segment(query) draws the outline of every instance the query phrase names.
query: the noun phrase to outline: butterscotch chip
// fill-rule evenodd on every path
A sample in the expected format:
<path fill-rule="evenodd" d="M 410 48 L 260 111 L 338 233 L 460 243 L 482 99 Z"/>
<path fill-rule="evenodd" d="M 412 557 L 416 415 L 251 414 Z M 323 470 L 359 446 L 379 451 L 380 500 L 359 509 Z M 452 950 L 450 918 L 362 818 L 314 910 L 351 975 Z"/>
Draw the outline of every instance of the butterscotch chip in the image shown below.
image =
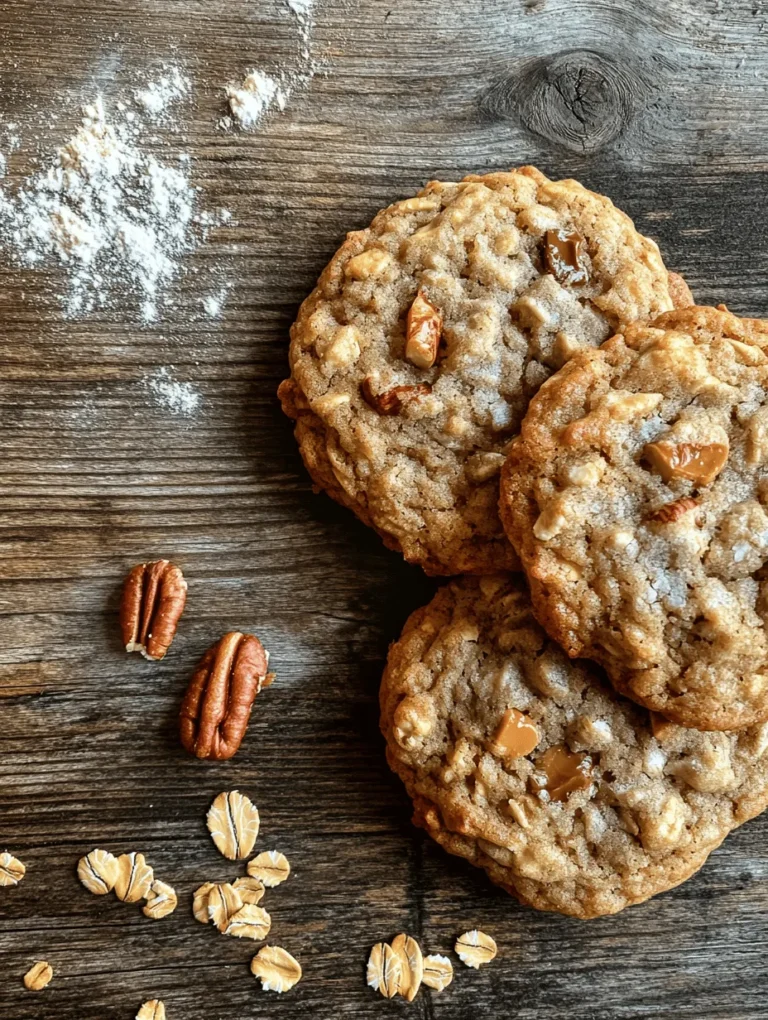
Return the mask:
<path fill-rule="evenodd" d="M 248 797 L 236 791 L 220 793 L 215 799 L 207 815 L 207 825 L 214 842 L 221 853 L 230 860 L 244 859 L 250 855 L 259 832 L 259 813 Z"/>
<path fill-rule="evenodd" d="M 738 318 L 725 310 L 691 306 L 623 329 L 598 350 L 578 353 L 534 398 L 503 470 L 500 502 L 508 535 L 524 562 L 538 619 L 571 656 L 592 658 L 605 668 L 618 691 L 680 725 L 705 730 L 736 731 L 768 720 L 768 483 L 764 468 L 768 415 L 768 322 Z M 584 488 L 567 481 L 585 460 L 604 464 L 598 485 Z"/>
<path fill-rule="evenodd" d="M 302 977 L 302 970 L 297 960 L 285 950 L 276 946 L 266 946 L 261 948 L 251 962 L 251 972 L 260 980 L 265 991 L 286 992 L 295 986 Z"/>
<path fill-rule="evenodd" d="M 524 415 L 530 395 L 576 352 L 601 345 L 622 322 L 647 319 L 673 307 L 669 277 L 655 243 L 638 234 L 630 220 L 607 199 L 570 180 L 553 182 L 531 166 L 504 173 L 472 175 L 457 183 L 431 182 L 419 195 L 381 211 L 368 229 L 349 234 L 303 305 L 291 332 L 291 376 L 278 391 L 286 413 L 296 420 L 296 434 L 304 461 L 316 485 L 377 530 L 387 544 L 432 574 L 485 573 L 517 567 L 515 552 L 504 538 L 498 511 L 498 466 Z"/>
<path fill-rule="evenodd" d="M 232 883 L 233 887 L 239 894 L 244 904 L 258 904 L 264 896 L 265 890 L 265 885 L 260 879 L 253 877 L 240 877 Z"/>
<path fill-rule="evenodd" d="M 78 878 L 88 891 L 97 895 L 105 895 L 113 890 L 117 881 L 119 869 L 117 858 L 107 851 L 95 849 L 78 861 L 77 872 Z"/>
<path fill-rule="evenodd" d="M 589 789 L 592 782 L 592 759 L 587 755 L 570 752 L 566 747 L 559 745 L 549 748 L 536 762 L 536 768 L 543 774 L 545 781 L 544 787 L 551 801 L 556 802 L 566 800 L 569 795 L 576 791 Z"/>
<path fill-rule="evenodd" d="M 23 879 L 26 872 L 26 867 L 21 861 L 7 852 L 3 852 L 0 856 L 0 887 L 15 886 Z"/>
<path fill-rule="evenodd" d="M 200 923 L 207 924 L 211 920 L 208 901 L 210 892 L 215 888 L 214 883 L 206 882 L 193 892 L 193 915 Z"/>
<path fill-rule="evenodd" d="M 368 960 L 366 974 L 367 984 L 387 998 L 392 998 L 399 992 L 402 974 L 402 960 L 400 954 L 394 950 L 392 946 L 387 943 L 377 943 L 372 948 Z"/>
<path fill-rule="evenodd" d="M 114 892 L 121 901 L 131 903 L 137 902 L 146 898 L 153 882 L 153 869 L 146 862 L 144 856 L 140 853 L 132 853 L 120 855 L 117 859 L 117 873 L 114 888 Z"/>
<path fill-rule="evenodd" d="M 238 938 L 248 938 L 259 941 L 266 938 L 271 928 L 271 918 L 267 911 L 254 904 L 244 904 L 236 912 L 230 915 L 223 933 Z"/>
<path fill-rule="evenodd" d="M 540 737 L 539 732 L 528 716 L 513 708 L 505 711 L 493 738 L 493 750 L 503 756 L 517 757 L 529 754 L 538 745 Z"/>
<path fill-rule="evenodd" d="M 455 951 L 463 963 L 470 968 L 479 969 L 479 967 L 493 960 L 497 954 L 497 946 L 492 937 L 479 930 L 472 930 L 460 935 L 455 944 Z"/>
<path fill-rule="evenodd" d="M 430 988 L 438 992 L 444 990 L 453 981 L 453 967 L 449 958 L 439 954 L 424 956 L 423 965 L 423 983 Z"/>
<path fill-rule="evenodd" d="M 178 900 L 175 890 L 168 884 L 156 879 L 154 880 L 146 897 L 147 903 L 142 909 L 146 916 L 153 919 L 161 919 L 171 914 L 176 908 Z"/>
<path fill-rule="evenodd" d="M 136 1016 L 135 1020 L 166 1020 L 166 1015 L 164 1003 L 160 1000 L 153 999 L 144 1003 Z"/>
<path fill-rule="evenodd" d="M 278 851 L 264 851 L 247 864 L 247 871 L 250 876 L 258 879 L 267 887 L 275 887 L 287 879 L 290 873 L 290 865 L 286 857 Z"/>
<path fill-rule="evenodd" d="M 28 990 L 38 991 L 43 989 L 51 982 L 53 975 L 53 969 L 49 963 L 42 961 L 37 963 L 24 975 L 23 982 L 25 986 Z"/>
<path fill-rule="evenodd" d="M 221 933 L 225 933 L 231 919 L 243 906 L 243 901 L 238 891 L 229 883 L 215 884 L 208 894 L 207 901 L 209 918 Z"/>
<path fill-rule="evenodd" d="M 417 941 L 410 936 L 402 933 L 394 938 L 391 944 L 393 951 L 400 957 L 400 968 L 401 974 L 398 989 L 398 993 L 410 1002 L 415 998 L 423 979 L 423 959 L 421 949 Z"/>

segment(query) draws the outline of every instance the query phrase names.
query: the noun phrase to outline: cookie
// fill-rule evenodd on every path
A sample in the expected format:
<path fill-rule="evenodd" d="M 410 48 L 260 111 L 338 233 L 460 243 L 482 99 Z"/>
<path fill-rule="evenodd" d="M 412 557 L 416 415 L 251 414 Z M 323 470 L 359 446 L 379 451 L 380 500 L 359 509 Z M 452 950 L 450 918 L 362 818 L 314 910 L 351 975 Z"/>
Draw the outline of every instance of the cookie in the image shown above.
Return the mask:
<path fill-rule="evenodd" d="M 400 776 L 414 802 L 415 818 L 446 849 L 485 869 L 491 879 L 531 906 L 584 918 L 613 913 L 678 884 L 694 873 L 731 830 L 761 811 L 768 801 L 768 724 L 735 733 L 707 733 L 675 725 L 621 697 L 607 682 L 599 667 L 587 661 L 571 662 L 534 620 L 529 595 L 520 576 L 463 577 L 444 586 L 429 605 L 410 616 L 399 641 L 391 647 L 381 689 L 381 724 L 391 768 Z"/>
<path fill-rule="evenodd" d="M 571 181 L 552 182 L 532 167 L 518 171 L 466 177 L 460 184 L 433 182 L 415 196 L 381 211 L 368 229 L 349 234 L 303 305 L 291 332 L 291 376 L 278 390 L 286 413 L 296 420 L 296 433 L 303 458 L 316 486 L 350 509 L 381 534 L 387 544 L 432 574 L 481 573 L 520 566 L 498 519 L 498 479 L 508 443 L 516 434 L 530 398 L 544 380 L 579 349 L 600 345 L 621 323 L 658 314 L 691 297 L 683 280 L 669 277 L 655 243 L 638 234 L 629 218 L 606 199 Z"/>
<path fill-rule="evenodd" d="M 768 328 L 768 322 L 740 319 L 723 309 L 693 307 L 661 316 L 650 325 L 632 325 L 596 351 L 581 352 L 541 389 L 532 403 L 503 475 L 501 505 L 508 533 L 519 551 L 531 583 L 536 614 L 549 633 L 574 656 L 588 656 L 604 665 L 618 690 L 680 724 L 708 730 L 734 730 L 768 718 Z"/>

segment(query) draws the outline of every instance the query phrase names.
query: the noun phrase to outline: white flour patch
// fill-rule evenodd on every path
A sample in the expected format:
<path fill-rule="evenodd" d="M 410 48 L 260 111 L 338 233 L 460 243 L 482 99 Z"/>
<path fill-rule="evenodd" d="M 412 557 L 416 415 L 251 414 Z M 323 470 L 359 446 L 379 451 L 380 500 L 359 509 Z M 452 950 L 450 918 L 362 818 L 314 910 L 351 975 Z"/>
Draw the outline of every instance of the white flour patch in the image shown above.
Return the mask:
<path fill-rule="evenodd" d="M 177 415 L 184 416 L 191 416 L 197 411 L 202 400 L 200 392 L 191 384 L 187 382 L 180 382 L 173 377 L 169 368 L 162 367 L 144 380 L 145 387 L 149 391 L 157 405 Z"/>
<path fill-rule="evenodd" d="M 224 287 L 217 293 L 206 296 L 202 301 L 204 310 L 207 316 L 212 319 L 216 319 L 220 317 L 229 287 Z"/>
<path fill-rule="evenodd" d="M 190 80 L 182 74 L 178 66 L 166 66 L 158 79 L 149 83 L 145 88 L 134 92 L 134 100 L 150 117 L 157 119 L 167 113 L 168 107 L 182 99 L 190 92 L 191 86 Z"/>
<path fill-rule="evenodd" d="M 257 125 L 271 107 L 275 106 L 281 111 L 285 109 L 290 89 L 282 86 L 277 80 L 259 70 L 255 69 L 249 72 L 240 86 L 227 85 L 226 92 L 233 120 L 242 128 L 248 130 Z"/>
<path fill-rule="evenodd" d="M 314 0 L 286 0 L 287 6 L 298 16 L 308 16 L 314 4 Z"/>

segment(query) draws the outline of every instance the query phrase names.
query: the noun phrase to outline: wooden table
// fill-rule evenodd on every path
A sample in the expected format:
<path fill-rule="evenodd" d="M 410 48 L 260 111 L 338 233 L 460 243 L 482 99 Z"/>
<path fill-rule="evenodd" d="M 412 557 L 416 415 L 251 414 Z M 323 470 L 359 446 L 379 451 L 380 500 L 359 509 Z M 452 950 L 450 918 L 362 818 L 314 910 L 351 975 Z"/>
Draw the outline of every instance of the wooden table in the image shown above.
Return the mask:
<path fill-rule="evenodd" d="M 669 266 L 684 272 L 701 302 L 725 301 L 735 312 L 767 315 L 768 8 L 757 0 L 320 0 L 311 43 L 323 70 L 257 133 L 222 133 L 222 86 L 252 67 L 297 60 L 297 21 L 281 0 L 0 0 L 0 125 L 15 120 L 24 139 L 2 186 L 16 187 L 37 155 L 54 152 L 79 122 L 79 105 L 100 92 L 111 101 L 135 88 L 163 60 L 180 60 L 196 80 L 196 92 L 177 133 L 161 133 L 154 150 L 159 157 L 186 146 L 207 205 L 231 208 L 235 219 L 189 258 L 175 309 L 150 328 L 137 323 L 133 304 L 66 322 L 60 309 L 61 269 L 20 271 L 0 257 L 0 842 L 28 864 L 20 887 L 0 891 L 0 1016 L 5 1020 L 131 1020 L 144 999 L 162 997 L 170 1020 L 414 1015 L 445 1020 L 759 1019 L 768 1016 L 768 826 L 763 818 L 737 832 L 687 885 L 613 918 L 585 923 L 522 909 L 466 864 L 449 858 L 409 824 L 409 801 L 386 767 L 377 726 L 377 684 L 388 643 L 434 588 L 346 512 L 312 492 L 274 393 L 286 370 L 286 334 L 296 308 L 347 229 L 364 226 L 379 207 L 413 192 L 426 180 L 530 162 L 608 193 L 660 242 Z M 205 830 L 205 811 L 216 792 L 234 787 L 249 793 L 262 811 L 261 848 L 281 848 L 293 862 L 293 877 L 267 897 L 275 941 L 295 953 L 305 966 L 302 984 L 280 1000 L 263 992 L 247 971 L 253 944 L 221 937 L 192 920 L 189 894 L 200 882 L 239 873 L 218 855 Z M 232 763 L 198 763 L 179 749 L 175 715 L 191 670 L 204 648 L 231 627 L 256 631 L 271 650 L 279 681 L 259 698 L 246 743 Z M 449 991 L 389 1004 L 365 987 L 364 966 L 370 944 L 406 929 L 431 952 L 448 952 L 457 933 L 477 925 L 496 936 L 499 960 L 478 973 L 460 966 Z M 130 564 L 162 555 L 173 557 L 190 580 L 188 608 L 171 654 L 159 665 L 122 653 L 115 619 L 121 580 Z M 146 920 L 139 909 L 87 894 L 74 877 L 77 858 L 93 847 L 142 851 L 180 894 L 180 908 L 163 922 Z M 197 415 L 181 418 L 153 402 L 143 380 L 163 365 L 201 390 Z M 220 323 L 200 316 L 200 274 L 220 273 L 233 284 Z M 24 991 L 20 976 L 39 958 L 55 967 L 54 982 L 39 995 Z"/>

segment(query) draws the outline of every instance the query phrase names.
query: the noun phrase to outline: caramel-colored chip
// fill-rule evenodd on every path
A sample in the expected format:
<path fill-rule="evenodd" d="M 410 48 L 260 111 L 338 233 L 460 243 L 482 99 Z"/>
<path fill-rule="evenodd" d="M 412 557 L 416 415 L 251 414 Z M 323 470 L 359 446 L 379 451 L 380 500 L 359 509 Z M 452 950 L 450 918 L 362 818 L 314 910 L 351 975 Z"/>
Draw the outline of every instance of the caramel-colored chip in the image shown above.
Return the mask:
<path fill-rule="evenodd" d="M 266 946 L 261 948 L 251 962 L 251 972 L 260 980 L 265 991 L 286 992 L 295 986 L 302 977 L 302 970 L 297 960 L 285 950 L 276 946 Z"/>
<path fill-rule="evenodd" d="M 387 943 L 378 943 L 373 946 L 368 961 L 366 975 L 368 985 L 388 998 L 394 997 L 399 991 L 402 973 L 402 964 L 400 955 Z"/>
<path fill-rule="evenodd" d="M 413 1001 L 422 983 L 423 971 L 423 959 L 421 949 L 417 941 L 410 936 L 402 933 L 395 937 L 391 944 L 393 950 L 400 957 L 401 973 L 398 991 L 409 1002 Z"/>
<path fill-rule="evenodd" d="M 142 853 L 132 853 L 120 855 L 117 859 L 117 873 L 114 888 L 115 893 L 121 901 L 130 903 L 137 902 L 146 898 L 154 878 L 152 867 L 147 864 Z"/>
<path fill-rule="evenodd" d="M 479 930 L 472 930 L 460 935 L 455 944 L 455 951 L 463 963 L 470 968 L 477 969 L 482 965 L 492 961 L 497 954 L 497 946 L 493 938 Z"/>
<path fill-rule="evenodd" d="M 419 291 L 407 314 L 405 356 L 416 368 L 427 369 L 433 366 L 436 360 L 442 331 L 442 317 L 436 308 L 427 300 L 422 291 Z"/>
<path fill-rule="evenodd" d="M 44 989 L 50 982 L 53 976 L 53 969 L 49 963 L 42 961 L 35 964 L 23 977 L 23 982 L 27 990 L 31 990 L 36 991 Z"/>
<path fill-rule="evenodd" d="M 547 230 L 545 234 L 544 252 L 547 269 L 559 282 L 567 284 L 579 284 L 586 283 L 588 278 L 587 271 L 583 263 L 583 255 L 584 239 L 576 232 L 568 233 L 564 229 L 558 230 Z"/>
<path fill-rule="evenodd" d="M 528 716 L 514 708 L 509 708 L 504 714 L 494 735 L 491 749 L 496 753 L 505 757 L 520 757 L 528 754 L 535 749 L 539 742 L 540 736 L 536 727 Z"/>
<path fill-rule="evenodd" d="M 112 891 L 116 883 L 118 875 L 118 861 L 111 853 L 99 849 L 95 849 L 78 861 L 77 872 L 78 878 L 88 891 L 97 895 L 105 895 Z"/>
<path fill-rule="evenodd" d="M 287 879 L 290 873 L 290 865 L 286 857 L 278 851 L 264 851 L 247 864 L 247 871 L 250 876 L 258 879 L 267 887 L 275 887 Z"/>
<path fill-rule="evenodd" d="M 135 1020 L 166 1020 L 166 1015 L 164 1003 L 160 1000 L 153 999 L 144 1003 L 136 1016 Z"/>
<path fill-rule="evenodd" d="M 424 957 L 423 963 L 423 983 L 428 987 L 438 992 L 443 990 L 453 981 L 453 967 L 449 958 L 438 953 Z"/>
<path fill-rule="evenodd" d="M 675 477 L 690 480 L 697 486 L 708 486 L 724 468 L 727 462 L 729 449 L 724 443 L 696 444 L 687 442 L 677 443 L 662 442 L 648 443 L 644 448 L 643 455 L 653 471 L 659 474 L 664 482 L 668 482 Z"/>
<path fill-rule="evenodd" d="M 26 872 L 26 867 L 21 861 L 7 852 L 3 852 L 0 856 L 0 887 L 15 886 L 23 879 Z"/>
<path fill-rule="evenodd" d="M 168 884 L 156 879 L 153 883 L 146 897 L 147 902 L 143 909 L 143 913 L 148 917 L 154 919 L 161 919 L 171 914 L 176 908 L 178 900 L 175 890 Z"/>
<path fill-rule="evenodd" d="M 264 896 L 265 890 L 265 885 L 260 879 L 253 877 L 240 877 L 232 883 L 233 887 L 239 894 L 244 904 L 258 904 Z"/>
<path fill-rule="evenodd" d="M 243 906 L 243 901 L 237 890 L 229 883 L 216 884 L 208 893 L 208 908 L 209 918 L 221 932 L 225 932 L 231 919 Z"/>
<path fill-rule="evenodd" d="M 239 938 L 248 938 L 259 941 L 266 938 L 271 928 L 271 918 L 268 912 L 255 904 L 243 904 L 235 913 L 230 916 L 224 934 Z"/>
<path fill-rule="evenodd" d="M 250 855 L 259 832 L 259 813 L 248 797 L 236 791 L 220 793 L 215 799 L 207 815 L 207 825 L 216 846 L 225 857 L 231 860 L 244 859 Z"/>
<path fill-rule="evenodd" d="M 200 923 L 207 924 L 211 920 L 208 907 L 208 901 L 210 892 L 214 889 L 214 883 L 207 882 L 194 891 L 193 896 L 193 915 Z"/>
<path fill-rule="evenodd" d="M 543 773 L 546 778 L 545 788 L 551 801 L 563 801 L 573 792 L 589 788 L 592 781 L 592 759 L 583 753 L 572 753 L 564 746 L 558 745 L 550 748 L 536 760 L 536 768 Z"/>

